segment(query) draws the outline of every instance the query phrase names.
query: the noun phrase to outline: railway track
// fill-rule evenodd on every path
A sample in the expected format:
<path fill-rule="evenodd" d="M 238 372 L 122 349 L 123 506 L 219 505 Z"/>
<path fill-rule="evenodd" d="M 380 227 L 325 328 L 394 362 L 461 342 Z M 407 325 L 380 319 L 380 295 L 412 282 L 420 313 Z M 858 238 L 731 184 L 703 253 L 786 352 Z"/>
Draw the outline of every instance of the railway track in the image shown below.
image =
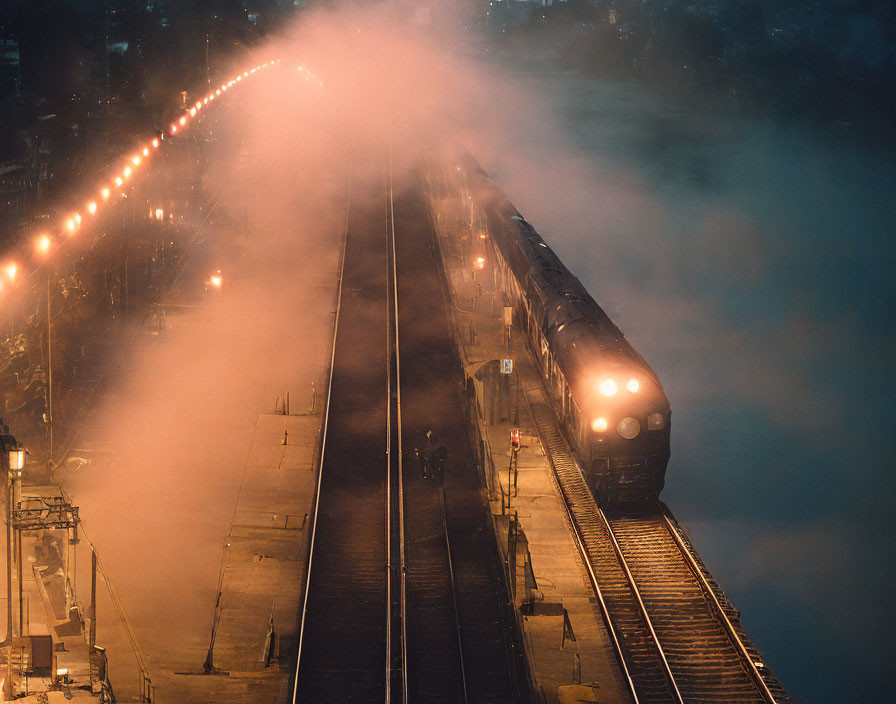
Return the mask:
<path fill-rule="evenodd" d="M 581 555 L 635 702 L 684 702 L 772 704 L 791 701 L 781 685 L 765 665 L 740 625 L 739 616 L 708 572 L 666 506 L 658 502 L 632 513 L 605 513 L 596 504 L 562 434 L 558 431 L 556 413 L 543 396 L 541 382 L 531 370 L 524 378 L 526 400 L 554 472 Z"/>
<path fill-rule="evenodd" d="M 518 660 L 506 653 L 520 651 L 502 613 L 508 603 L 495 569 L 496 550 L 484 528 L 488 519 L 466 437 L 459 397 L 450 375 L 459 375 L 456 359 L 445 351 L 451 348 L 445 311 L 432 311 L 442 297 L 429 248 L 425 203 L 418 183 L 405 184 L 400 191 L 393 189 L 391 160 L 386 180 L 360 194 L 355 187 L 347 218 L 318 481 L 292 702 L 407 702 L 528 701 L 528 693 L 519 683 Z M 452 450 L 443 475 L 424 477 L 413 450 L 428 428 Z"/>

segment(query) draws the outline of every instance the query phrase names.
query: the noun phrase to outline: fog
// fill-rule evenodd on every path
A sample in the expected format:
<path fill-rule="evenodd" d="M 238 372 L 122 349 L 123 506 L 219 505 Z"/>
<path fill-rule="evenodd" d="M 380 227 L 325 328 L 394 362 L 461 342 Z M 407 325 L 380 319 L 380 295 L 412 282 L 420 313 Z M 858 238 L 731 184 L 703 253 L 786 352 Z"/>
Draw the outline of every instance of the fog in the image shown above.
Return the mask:
<path fill-rule="evenodd" d="M 686 525 L 705 559 L 743 614 L 745 625 L 794 697 L 810 701 L 858 701 L 883 695 L 889 665 L 881 655 L 894 621 L 884 606 L 895 579 L 890 552 L 895 530 L 885 516 L 894 497 L 893 444 L 887 428 L 894 382 L 893 202 L 896 168 L 890 153 L 876 153 L 852 138 L 694 113 L 652 98 L 634 86 L 606 84 L 557 73 L 526 76 L 557 120 L 523 142 L 496 143 L 492 162 L 513 201 L 550 242 L 660 375 L 673 407 L 673 451 L 663 498 Z"/>
<path fill-rule="evenodd" d="M 223 299 L 177 316 L 164 342 L 138 348 L 98 415 L 99 438 L 111 442 L 113 458 L 64 477 L 154 667 L 197 670 L 204 659 L 219 562 L 254 421 L 287 387 L 300 396 L 322 372 L 339 241 L 350 181 L 376 185 L 383 178 L 389 141 L 407 157 L 422 143 L 460 143 L 472 151 L 658 372 L 673 407 L 673 453 L 664 496 L 744 616 L 745 625 L 794 697 L 816 701 L 870 698 L 883 692 L 885 663 L 871 656 L 892 624 L 884 604 L 894 577 L 887 549 L 895 531 L 884 516 L 893 495 L 893 448 L 887 429 L 893 380 L 893 204 L 893 159 L 832 136 L 687 112 L 651 97 L 634 86 L 596 82 L 531 64 L 527 56 L 490 58 L 480 41 L 468 43 L 461 19 L 394 3 L 310 13 L 240 66 L 282 57 L 277 71 L 255 77 L 209 109 L 195 128 L 214 131 L 206 198 L 224 188 L 220 214 L 203 229 L 203 257 L 226 275 Z"/>

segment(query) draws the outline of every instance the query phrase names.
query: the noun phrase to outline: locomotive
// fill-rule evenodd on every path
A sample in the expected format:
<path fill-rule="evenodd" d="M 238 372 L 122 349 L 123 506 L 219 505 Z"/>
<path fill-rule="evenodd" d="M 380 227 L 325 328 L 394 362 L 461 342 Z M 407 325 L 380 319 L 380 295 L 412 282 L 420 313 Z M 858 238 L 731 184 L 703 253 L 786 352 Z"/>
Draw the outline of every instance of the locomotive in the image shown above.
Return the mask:
<path fill-rule="evenodd" d="M 466 157 L 459 168 L 470 196 L 481 212 L 484 229 L 483 234 L 490 242 L 497 273 L 513 308 L 514 320 L 526 335 L 548 394 L 589 486 L 599 505 L 639 504 L 656 498 L 663 487 L 670 451 L 671 408 L 658 377 L 582 285 L 471 157 Z"/>

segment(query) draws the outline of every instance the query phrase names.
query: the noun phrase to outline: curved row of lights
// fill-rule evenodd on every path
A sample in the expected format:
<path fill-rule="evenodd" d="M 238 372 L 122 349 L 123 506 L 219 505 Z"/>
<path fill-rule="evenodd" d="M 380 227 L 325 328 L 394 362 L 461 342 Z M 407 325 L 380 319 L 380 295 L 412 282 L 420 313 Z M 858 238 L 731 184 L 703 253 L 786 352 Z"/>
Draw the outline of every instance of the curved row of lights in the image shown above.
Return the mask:
<path fill-rule="evenodd" d="M 77 233 L 88 218 L 96 216 L 117 190 L 121 197 L 127 197 L 121 189 L 132 177 L 140 167 L 145 166 L 151 156 L 166 138 L 181 133 L 188 128 L 191 121 L 208 105 L 244 80 L 263 70 L 281 63 L 280 58 L 270 61 L 259 64 L 238 74 L 194 103 L 183 115 L 171 123 L 165 133 L 161 133 L 137 148 L 135 152 L 125 160 L 122 170 L 103 185 L 96 189 L 98 197 L 86 203 L 82 211 L 74 212 L 68 216 L 58 229 L 58 235 L 54 237 L 45 233 L 37 236 L 34 242 L 35 253 L 42 257 L 47 255 L 59 241 L 64 241 Z M 14 282 L 22 268 L 18 262 L 10 261 L 0 266 L 0 292 L 7 283 Z M 298 67 L 306 79 L 318 81 L 309 70 Z"/>

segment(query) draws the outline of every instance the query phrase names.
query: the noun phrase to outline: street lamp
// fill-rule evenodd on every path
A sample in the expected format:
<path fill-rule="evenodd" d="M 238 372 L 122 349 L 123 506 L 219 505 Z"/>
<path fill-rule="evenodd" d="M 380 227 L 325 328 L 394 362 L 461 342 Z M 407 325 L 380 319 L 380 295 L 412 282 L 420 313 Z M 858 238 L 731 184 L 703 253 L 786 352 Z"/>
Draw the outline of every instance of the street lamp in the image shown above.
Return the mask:
<path fill-rule="evenodd" d="M 25 449 L 16 443 L 13 447 L 8 450 L 9 469 L 15 476 L 20 477 L 24 467 L 25 457 Z"/>
<path fill-rule="evenodd" d="M 216 271 L 216 272 L 212 274 L 208 281 L 208 285 L 217 290 L 219 300 L 223 300 L 223 277 L 220 269 Z"/>

